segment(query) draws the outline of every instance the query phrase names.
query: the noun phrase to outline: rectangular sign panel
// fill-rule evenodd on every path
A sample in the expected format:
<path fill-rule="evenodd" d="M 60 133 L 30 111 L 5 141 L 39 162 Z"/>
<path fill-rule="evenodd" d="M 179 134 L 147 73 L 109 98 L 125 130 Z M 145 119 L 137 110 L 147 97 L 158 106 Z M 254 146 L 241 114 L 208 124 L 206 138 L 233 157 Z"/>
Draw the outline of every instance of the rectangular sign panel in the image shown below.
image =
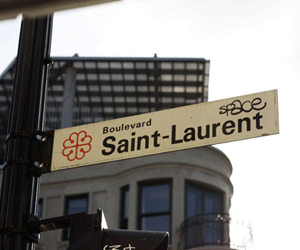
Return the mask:
<path fill-rule="evenodd" d="M 54 138 L 51 171 L 54 171 L 137 157 L 215 144 L 279 133 L 277 90 L 264 92 L 211 102 L 197 104 L 166 110 L 107 121 L 63 129 L 54 131 Z"/>

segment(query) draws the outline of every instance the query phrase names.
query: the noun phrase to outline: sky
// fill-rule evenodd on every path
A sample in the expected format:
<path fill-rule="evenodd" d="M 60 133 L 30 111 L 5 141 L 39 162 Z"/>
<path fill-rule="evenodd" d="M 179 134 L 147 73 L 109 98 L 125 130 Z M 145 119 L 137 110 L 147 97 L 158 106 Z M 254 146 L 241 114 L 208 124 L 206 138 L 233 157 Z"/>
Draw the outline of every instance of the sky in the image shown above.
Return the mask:
<path fill-rule="evenodd" d="M 246 224 L 251 224 L 253 236 L 253 243 L 248 245 L 248 249 L 265 250 L 297 249 L 297 241 L 300 231 L 300 205 L 298 192 L 300 188 L 299 175 L 300 164 L 297 145 L 300 138 L 297 125 L 300 121 L 298 114 L 298 104 L 300 89 L 300 0 L 125 0 L 107 4 L 59 12 L 54 15 L 51 56 L 72 56 L 77 52 L 79 56 L 138 57 L 153 57 L 155 53 L 159 57 L 183 57 L 204 58 L 210 60 L 209 101 L 218 100 L 270 90 L 278 89 L 280 134 L 217 145 L 229 158 L 234 168 L 231 179 L 234 189 L 230 213 L 233 221 Z M 0 75 L 17 54 L 21 17 L 12 20 L 0 21 Z M 232 238 L 236 238 L 239 231 L 232 231 Z"/>

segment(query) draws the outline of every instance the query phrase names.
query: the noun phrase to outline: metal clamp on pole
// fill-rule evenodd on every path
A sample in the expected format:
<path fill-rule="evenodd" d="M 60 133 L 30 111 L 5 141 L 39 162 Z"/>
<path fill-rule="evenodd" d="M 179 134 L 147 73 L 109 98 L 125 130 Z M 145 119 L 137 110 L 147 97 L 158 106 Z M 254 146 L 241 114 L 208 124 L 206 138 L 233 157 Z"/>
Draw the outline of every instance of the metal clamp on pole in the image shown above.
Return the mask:
<path fill-rule="evenodd" d="M 53 140 L 54 130 L 51 131 L 38 131 L 34 134 L 24 131 L 14 131 L 8 134 L 6 138 L 6 143 L 11 142 L 17 138 L 30 140 L 33 144 L 33 154 L 31 159 L 26 158 L 22 159 L 9 157 L 2 167 L 5 168 L 13 164 L 18 165 L 24 165 L 31 166 L 31 172 L 37 173 L 39 175 L 50 172 L 52 154 Z"/>
<path fill-rule="evenodd" d="M 37 131 L 36 134 L 34 143 L 34 153 L 33 157 L 34 161 L 32 166 L 31 171 L 36 172 L 42 174 L 52 172 L 50 171 L 51 165 L 52 156 L 53 142 L 54 136 L 54 132 L 53 130 L 51 131 L 47 131 L 43 132 L 41 131 Z"/>

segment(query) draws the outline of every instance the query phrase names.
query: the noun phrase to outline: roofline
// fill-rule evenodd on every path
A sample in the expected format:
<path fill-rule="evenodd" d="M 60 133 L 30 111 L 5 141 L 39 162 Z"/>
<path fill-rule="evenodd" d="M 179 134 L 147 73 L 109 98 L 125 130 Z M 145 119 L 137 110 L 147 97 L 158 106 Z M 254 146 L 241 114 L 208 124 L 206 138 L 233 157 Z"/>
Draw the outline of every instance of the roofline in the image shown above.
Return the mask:
<path fill-rule="evenodd" d="M 208 62 L 211 60 L 207 60 L 204 58 L 189 58 L 173 57 L 175 58 L 169 57 L 81 57 L 76 55 L 78 54 L 75 54 L 75 55 L 71 57 L 51 56 L 51 58 L 55 61 L 68 61 L 72 62 L 79 61 L 125 61 L 129 62 L 136 61 L 144 62 L 145 60 L 149 62 L 149 61 L 158 62 L 162 61 L 165 62 L 195 62 L 204 61 Z M 4 77 L 11 68 L 16 61 L 15 57 L 2 73 L 0 73 L 0 80 Z"/>
<path fill-rule="evenodd" d="M 203 58 L 186 58 L 158 57 L 82 57 L 78 56 L 68 57 L 61 57 L 51 56 L 52 59 L 58 61 L 146 61 L 144 60 L 151 61 L 168 61 L 172 62 L 176 61 L 181 62 L 189 62 L 210 61 Z"/>

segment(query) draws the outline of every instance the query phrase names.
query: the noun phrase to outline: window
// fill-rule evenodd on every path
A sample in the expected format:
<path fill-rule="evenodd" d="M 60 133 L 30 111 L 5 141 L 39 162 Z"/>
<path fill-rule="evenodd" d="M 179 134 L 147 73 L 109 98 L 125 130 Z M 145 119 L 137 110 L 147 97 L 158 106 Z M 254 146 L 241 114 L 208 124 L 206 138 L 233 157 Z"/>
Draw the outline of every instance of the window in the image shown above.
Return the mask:
<path fill-rule="evenodd" d="M 187 183 L 186 186 L 186 218 L 189 218 L 196 215 L 206 214 L 217 213 L 221 213 L 223 212 L 222 205 L 222 193 L 205 188 L 191 183 Z"/>
<path fill-rule="evenodd" d="M 139 211 L 138 228 L 142 230 L 161 231 L 166 231 L 170 232 L 171 230 L 171 181 L 162 181 L 160 182 L 142 183 L 139 187 Z"/>
<path fill-rule="evenodd" d="M 128 229 L 128 222 L 129 204 L 129 186 L 124 186 L 126 187 L 121 188 L 121 205 L 120 222 L 120 228 L 123 229 Z"/>
<path fill-rule="evenodd" d="M 222 243 L 223 235 L 224 225 L 219 219 L 222 214 L 223 216 L 223 193 L 213 190 L 205 188 L 204 187 L 187 182 L 186 185 L 186 190 L 185 215 L 186 219 L 190 218 L 188 221 L 185 231 L 186 246 L 194 246 L 191 244 L 202 245 L 214 245 Z"/>
<path fill-rule="evenodd" d="M 42 218 L 43 204 L 43 199 L 39 199 L 38 201 L 37 208 L 37 218 L 41 219 Z"/>
<path fill-rule="evenodd" d="M 88 195 L 75 195 L 77 196 L 72 196 L 66 197 L 65 204 L 65 215 L 69 215 L 78 213 L 87 212 L 88 200 Z M 69 228 L 65 228 L 63 231 L 63 240 L 68 240 L 69 238 L 70 230 Z"/>
<path fill-rule="evenodd" d="M 40 198 L 38 201 L 37 208 L 37 215 L 36 215 L 38 219 L 42 219 L 43 205 L 43 199 Z M 40 240 L 41 238 L 41 233 L 40 235 Z M 37 244 L 39 244 L 38 242 Z"/>

